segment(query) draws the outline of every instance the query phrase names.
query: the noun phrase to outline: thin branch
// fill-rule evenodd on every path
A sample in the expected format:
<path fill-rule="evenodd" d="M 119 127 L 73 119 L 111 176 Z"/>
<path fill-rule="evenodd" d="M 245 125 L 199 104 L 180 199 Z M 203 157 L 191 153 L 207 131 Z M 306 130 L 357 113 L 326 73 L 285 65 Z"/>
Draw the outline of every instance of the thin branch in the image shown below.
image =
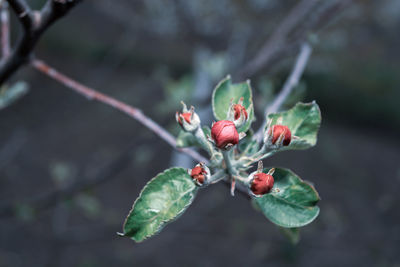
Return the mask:
<path fill-rule="evenodd" d="M 209 161 L 193 149 L 185 148 L 177 148 L 175 138 L 167 131 L 147 116 L 140 110 L 123 102 L 106 95 L 84 85 L 70 78 L 51 67 L 41 60 L 36 59 L 31 62 L 33 67 L 41 72 L 63 84 L 67 87 L 84 96 L 91 100 L 96 100 L 112 107 L 124 113 L 133 118 L 145 126 L 174 148 L 177 150 L 190 156 L 194 159 L 200 162 L 207 162 Z"/>
<path fill-rule="evenodd" d="M 10 31 L 9 18 L 9 14 L 8 3 L 3 0 L 3 1 L 0 2 L 0 10 L 1 30 L 1 43 L 2 59 L 3 59 L 7 58 L 10 54 Z"/>
<path fill-rule="evenodd" d="M 22 25 L 23 25 L 24 31 L 11 54 L 0 66 L 0 85 L 4 83 L 7 79 L 23 65 L 29 62 L 31 59 L 32 52 L 43 32 L 57 20 L 67 14 L 70 9 L 80 2 L 80 0 L 48 0 L 40 12 L 31 10 L 28 4 L 23 0 L 8 0 L 8 2 L 14 11 Z"/>
<path fill-rule="evenodd" d="M 311 54 L 312 50 L 311 46 L 307 43 L 304 43 L 301 48 L 301 50 L 297 58 L 294 66 L 291 73 L 288 78 L 285 82 L 283 87 L 279 94 L 274 100 L 266 109 L 265 115 L 266 114 L 278 111 L 281 106 L 292 91 L 294 87 L 298 85 L 299 80 L 303 73 Z"/>
<path fill-rule="evenodd" d="M 266 109 L 264 113 L 265 117 L 270 113 L 278 111 L 292 91 L 298 84 L 300 79 L 304 71 L 311 54 L 312 50 L 311 46 L 307 43 L 304 43 L 301 47 L 301 49 L 291 72 L 289 76 L 285 82 L 280 92 L 273 101 Z M 264 128 L 266 127 L 266 119 L 263 124 L 257 131 L 255 135 L 256 139 L 260 142 L 262 138 Z"/>

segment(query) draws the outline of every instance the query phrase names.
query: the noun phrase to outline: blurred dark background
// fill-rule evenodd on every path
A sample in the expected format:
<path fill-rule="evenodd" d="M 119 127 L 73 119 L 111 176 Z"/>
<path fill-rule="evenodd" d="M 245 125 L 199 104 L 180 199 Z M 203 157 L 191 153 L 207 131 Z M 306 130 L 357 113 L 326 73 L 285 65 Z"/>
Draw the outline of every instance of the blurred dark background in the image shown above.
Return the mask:
<path fill-rule="evenodd" d="M 320 216 L 311 224 L 301 229 L 301 241 L 293 246 L 277 228 L 251 206 L 248 200 L 240 196 L 231 197 L 226 187 L 220 184 L 201 191 L 194 203 L 180 219 L 169 225 L 159 235 L 139 244 L 115 234 L 121 230 L 123 221 L 141 189 L 150 178 L 172 165 L 190 167 L 193 163 L 185 156 L 177 154 L 164 142 L 136 121 L 109 107 L 86 99 L 29 67 L 22 68 L 12 78 L 10 83 L 23 80 L 29 84 L 30 92 L 12 105 L 0 111 L 0 266 L 358 266 L 400 266 L 400 211 L 398 207 L 400 183 L 400 52 L 400 0 L 356 1 L 330 13 L 320 21 L 318 15 L 340 1 L 314 1 L 318 5 L 306 18 L 305 26 L 314 25 L 301 33 L 301 39 L 295 32 L 269 65 L 246 77 L 240 77 L 242 67 L 253 57 L 298 2 L 273 0 L 230 0 L 210 1 L 186 0 L 164 1 L 160 0 L 126 1 L 93 0 L 83 2 L 46 32 L 35 51 L 36 55 L 64 73 L 98 90 L 137 107 L 176 135 L 179 130 L 173 117 L 181 99 L 196 105 L 205 123 L 211 122 L 210 93 L 215 84 L 230 72 L 235 81 L 251 78 L 258 118 L 256 126 L 262 122 L 262 110 L 279 90 L 290 71 L 299 50 L 299 41 L 307 40 L 313 47 L 311 58 L 300 84 L 286 103 L 287 108 L 297 101 L 318 101 L 323 119 L 317 146 L 309 150 L 282 152 L 264 164 L 290 168 L 304 179 L 313 182 L 320 194 Z M 20 29 L 12 15 L 12 38 L 16 38 Z M 44 1 L 28 1 L 34 7 L 39 8 Z"/>

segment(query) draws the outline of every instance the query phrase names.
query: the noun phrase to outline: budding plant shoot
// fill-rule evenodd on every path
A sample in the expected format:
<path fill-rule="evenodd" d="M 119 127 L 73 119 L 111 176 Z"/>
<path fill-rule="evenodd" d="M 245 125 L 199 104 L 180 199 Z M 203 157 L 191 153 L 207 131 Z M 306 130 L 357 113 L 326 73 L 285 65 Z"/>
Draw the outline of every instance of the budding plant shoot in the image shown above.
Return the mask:
<path fill-rule="evenodd" d="M 194 146 L 203 149 L 208 155 L 209 161 L 200 162 L 191 169 L 171 168 L 159 174 L 148 182 L 136 200 L 123 226 L 123 232 L 119 235 L 129 237 L 135 241 L 140 242 L 161 231 L 164 226 L 179 217 L 193 202 L 198 191 L 219 182 L 229 183 L 233 197 L 236 190 L 249 195 L 254 203 L 267 219 L 280 227 L 293 231 L 312 222 L 319 215 L 319 209 L 316 205 L 320 198 L 313 186 L 303 180 L 290 170 L 271 166 L 264 168 L 262 162 L 280 151 L 306 149 L 315 145 L 321 120 L 320 110 L 316 103 L 298 103 L 289 110 L 265 115 L 266 126 L 262 130 L 264 138 L 258 139 L 251 128 L 251 124 L 255 119 L 250 81 L 234 84 L 228 76 L 217 85 L 212 96 L 212 105 L 215 121 L 211 126 L 201 125 L 201 120 L 192 105 L 189 109 L 182 101 L 182 110 L 175 114 L 177 123 L 182 129 L 177 138 L 180 147 Z"/>

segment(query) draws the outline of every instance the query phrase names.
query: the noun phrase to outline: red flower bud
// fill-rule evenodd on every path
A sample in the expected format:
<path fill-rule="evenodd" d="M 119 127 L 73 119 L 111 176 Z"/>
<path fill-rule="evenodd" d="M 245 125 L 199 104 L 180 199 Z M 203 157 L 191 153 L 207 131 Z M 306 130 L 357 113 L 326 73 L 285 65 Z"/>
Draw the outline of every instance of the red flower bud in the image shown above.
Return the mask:
<path fill-rule="evenodd" d="M 200 166 L 196 166 L 191 170 L 191 174 L 190 174 L 192 178 L 193 179 L 200 184 L 203 184 L 205 179 L 205 175 L 208 173 Z"/>
<path fill-rule="evenodd" d="M 198 163 L 194 168 L 190 170 L 190 168 L 188 171 L 189 175 L 190 175 L 197 185 L 202 186 L 203 184 L 207 184 L 211 176 L 209 168 L 203 163 Z"/>
<path fill-rule="evenodd" d="M 287 146 L 290 144 L 291 140 L 291 133 L 290 129 L 286 126 L 282 125 L 274 125 L 272 128 L 273 137 L 272 138 L 272 144 L 275 144 L 276 142 L 282 134 L 284 135 L 282 144 L 284 145 L 282 146 Z"/>
<path fill-rule="evenodd" d="M 240 104 L 234 104 L 233 108 L 234 110 L 234 119 L 237 120 L 240 118 L 241 114 L 242 111 L 244 115 L 245 116 L 245 120 L 249 119 L 248 118 L 248 115 L 246 110 L 245 107 Z"/>
<path fill-rule="evenodd" d="M 263 173 L 258 173 L 254 174 L 250 189 L 256 196 L 259 195 L 263 195 L 269 193 L 273 187 L 274 183 L 274 179 L 272 175 Z"/>
<path fill-rule="evenodd" d="M 177 118 L 178 122 L 182 127 L 183 125 L 183 121 L 182 123 L 181 117 L 183 117 L 186 122 L 190 124 L 191 122 L 191 118 L 192 114 L 190 112 L 182 113 L 177 112 Z"/>
<path fill-rule="evenodd" d="M 211 136 L 215 144 L 218 148 L 223 149 L 227 148 L 236 144 L 238 144 L 239 140 L 239 135 L 233 122 L 231 121 L 226 120 L 222 120 L 213 124 L 211 131 Z"/>

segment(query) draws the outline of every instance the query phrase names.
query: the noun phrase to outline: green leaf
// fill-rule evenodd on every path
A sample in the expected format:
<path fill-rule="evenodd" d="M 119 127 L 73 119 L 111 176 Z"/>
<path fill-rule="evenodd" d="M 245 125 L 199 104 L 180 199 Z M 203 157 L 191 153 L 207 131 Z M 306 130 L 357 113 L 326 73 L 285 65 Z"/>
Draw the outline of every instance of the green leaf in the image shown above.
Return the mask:
<path fill-rule="evenodd" d="M 246 132 L 246 136 L 239 142 L 239 150 L 242 154 L 243 152 L 247 155 L 251 155 L 255 153 L 259 150 L 259 144 L 256 139 L 255 141 L 253 138 L 254 134 L 252 130 L 250 129 Z"/>
<path fill-rule="evenodd" d="M 28 92 L 28 86 L 27 82 L 19 81 L 15 83 L 10 87 L 7 87 L 7 85 L 3 85 L 0 90 L 0 110 L 3 109 L 12 104 L 23 96 Z"/>
<path fill-rule="evenodd" d="M 233 99 L 233 103 L 237 103 L 242 96 L 244 98 L 243 105 L 246 109 L 250 109 L 248 113 L 249 118 L 245 125 L 238 129 L 238 132 L 245 132 L 249 129 L 252 122 L 255 118 L 254 113 L 252 97 L 252 92 L 249 81 L 244 82 L 240 83 L 232 84 L 229 74 L 226 78 L 219 82 L 213 92 L 212 101 L 213 112 L 216 119 L 219 120 L 226 120 L 230 106 L 231 99 Z"/>
<path fill-rule="evenodd" d="M 314 101 L 310 103 L 298 103 L 291 109 L 287 111 L 276 113 L 269 114 L 267 118 L 272 119 L 272 125 L 278 124 L 277 120 L 281 118 L 282 120 L 280 124 L 288 126 L 291 131 L 292 135 L 300 138 L 296 139 L 292 139 L 290 145 L 281 149 L 287 150 L 290 149 L 306 149 L 311 147 L 315 145 L 317 141 L 317 135 L 321 122 L 321 115 L 320 110 L 317 104 Z"/>
<path fill-rule="evenodd" d="M 273 176 L 275 181 L 273 189 L 270 193 L 260 197 L 253 197 L 265 216 L 272 222 L 282 227 L 290 228 L 303 226 L 312 222 L 319 215 L 319 207 L 316 205 L 320 198 L 315 189 L 309 184 L 300 179 L 298 176 L 288 169 L 276 168 Z M 269 169 L 265 169 L 264 172 L 267 173 Z"/>
<path fill-rule="evenodd" d="M 197 188 L 186 170 L 182 168 L 171 168 L 159 174 L 147 183 L 136 200 L 128 216 L 125 221 L 123 228 L 123 236 L 127 236 L 137 242 L 140 242 L 157 233 L 168 223 L 180 216 L 192 202 L 197 192 Z"/>
<path fill-rule="evenodd" d="M 278 226 L 280 230 L 283 234 L 290 242 L 290 243 L 294 245 L 298 243 L 300 239 L 300 229 L 298 228 L 287 228 Z"/>
<path fill-rule="evenodd" d="M 176 146 L 179 148 L 189 147 L 196 146 L 201 147 L 201 146 L 195 137 L 192 133 L 186 132 L 183 130 L 181 130 L 178 135 L 176 141 Z M 203 126 L 202 129 L 205 135 L 211 136 L 211 129 L 207 126 Z"/>

